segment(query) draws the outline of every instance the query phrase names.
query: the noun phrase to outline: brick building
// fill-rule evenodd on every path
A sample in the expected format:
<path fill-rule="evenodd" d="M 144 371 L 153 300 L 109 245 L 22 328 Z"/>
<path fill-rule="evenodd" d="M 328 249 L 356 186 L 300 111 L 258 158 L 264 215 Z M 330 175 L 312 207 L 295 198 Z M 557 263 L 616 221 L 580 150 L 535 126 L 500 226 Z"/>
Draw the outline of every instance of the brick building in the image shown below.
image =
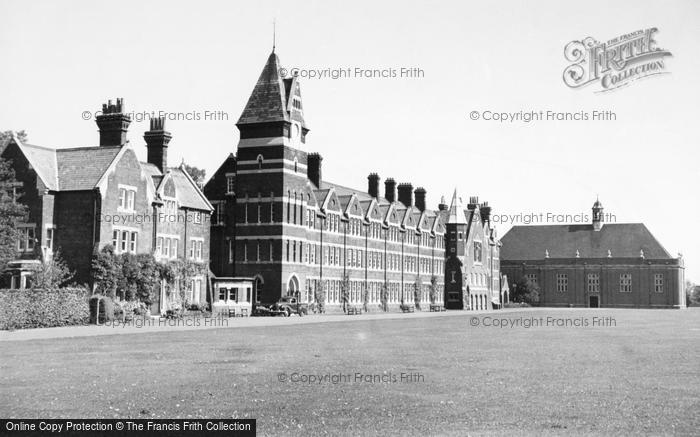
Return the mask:
<path fill-rule="evenodd" d="M 303 301 L 313 302 L 321 284 L 325 284 L 326 303 L 331 309 L 341 307 L 343 285 L 347 280 L 350 305 L 364 304 L 365 294 L 369 309 L 379 308 L 382 287 L 387 284 L 389 306 L 396 306 L 402 302 L 413 303 L 417 284 L 420 301 L 426 305 L 430 300 L 430 289 L 436 290 L 439 303 L 444 301 L 446 207 L 436 211 L 427 208 L 426 189 L 407 183 L 397 184 L 393 178 L 385 179 L 382 190 L 380 177 L 375 173 L 367 175 L 367 189 L 353 189 L 333 183 L 323 177 L 321 155 L 304 150 L 309 129 L 305 119 L 298 77 L 281 78 L 279 60 L 274 51 L 269 57 L 237 124 L 240 136 L 236 154 L 229 155 L 203 189 L 215 209 L 212 220 L 212 271 L 218 276 L 244 276 L 254 278 L 253 300 L 271 304 L 283 295 L 298 295 Z"/>
<path fill-rule="evenodd" d="M 541 306 L 552 306 L 647 308 L 685 308 L 684 285 L 684 267 L 682 257 L 673 258 L 651 234 L 643 223 L 624 224 L 604 224 L 603 205 L 597 200 L 592 207 L 592 223 L 587 225 L 515 226 L 503 236 L 502 270 L 512 282 L 524 278 L 539 287 Z"/>
<path fill-rule="evenodd" d="M 26 223 L 19 224 L 22 236 L 18 242 L 19 259 L 10 264 L 9 285 L 15 288 L 26 287 L 31 283 L 31 266 L 60 251 L 62 258 L 75 273 L 74 282 L 89 284 L 92 252 L 111 244 L 117 253 L 153 253 L 160 262 L 178 259 L 190 259 L 208 264 L 210 226 L 209 217 L 213 208 L 183 167 L 168 167 L 167 152 L 171 134 L 164 130 L 164 120 L 151 119 L 150 129 L 144 136 L 148 153 L 148 162 L 140 162 L 126 137 L 130 119 L 124 112 L 122 100 L 118 99 L 114 104 L 110 101 L 96 118 L 100 133 L 99 146 L 56 149 L 27 144 L 14 137 L 1 156 L 10 161 L 16 174 L 18 200 L 28 206 L 29 216 Z M 189 286 L 190 301 L 205 301 L 206 277 L 197 277 Z M 164 286 L 154 310 L 162 311 L 168 298 Z"/>
<path fill-rule="evenodd" d="M 446 212 L 447 242 L 445 287 L 447 308 L 485 310 L 500 306 L 503 300 L 500 294 L 502 289 L 499 256 L 501 244 L 490 221 L 491 209 L 487 202 L 480 204 L 477 197 L 471 197 L 465 210 L 455 190 L 449 211 L 443 201 L 439 208 Z"/>

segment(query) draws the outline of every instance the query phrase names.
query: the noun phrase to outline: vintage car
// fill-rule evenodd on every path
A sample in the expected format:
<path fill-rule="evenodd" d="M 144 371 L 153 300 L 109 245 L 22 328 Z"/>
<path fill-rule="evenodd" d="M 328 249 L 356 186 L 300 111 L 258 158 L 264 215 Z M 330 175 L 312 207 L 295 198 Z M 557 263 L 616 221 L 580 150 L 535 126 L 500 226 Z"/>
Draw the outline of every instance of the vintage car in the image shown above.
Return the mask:
<path fill-rule="evenodd" d="M 309 310 L 308 304 L 299 302 L 297 298 L 292 296 L 285 296 L 280 299 L 270 308 L 274 311 L 281 311 L 288 317 L 294 314 L 298 314 L 299 316 L 303 316 L 308 314 Z"/>

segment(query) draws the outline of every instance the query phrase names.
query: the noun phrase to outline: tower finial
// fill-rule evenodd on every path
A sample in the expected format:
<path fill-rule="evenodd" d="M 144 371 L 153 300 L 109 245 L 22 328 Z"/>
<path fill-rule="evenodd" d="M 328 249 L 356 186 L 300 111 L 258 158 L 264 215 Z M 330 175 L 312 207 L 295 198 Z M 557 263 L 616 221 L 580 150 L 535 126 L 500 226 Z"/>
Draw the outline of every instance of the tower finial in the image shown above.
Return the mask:
<path fill-rule="evenodd" d="M 275 52 L 276 42 L 276 19 L 273 18 L 273 46 L 272 50 L 273 54 Z"/>

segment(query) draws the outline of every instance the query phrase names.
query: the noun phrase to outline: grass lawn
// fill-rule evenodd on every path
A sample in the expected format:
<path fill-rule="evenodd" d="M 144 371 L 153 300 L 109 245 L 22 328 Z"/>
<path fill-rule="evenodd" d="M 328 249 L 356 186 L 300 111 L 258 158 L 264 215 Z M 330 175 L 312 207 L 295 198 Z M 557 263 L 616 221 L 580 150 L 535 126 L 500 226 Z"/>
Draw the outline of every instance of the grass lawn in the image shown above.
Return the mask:
<path fill-rule="evenodd" d="M 293 434 L 364 435 L 569 434 L 697 434 L 700 427 L 700 308 L 685 310 L 532 309 L 448 317 L 416 318 L 409 314 L 398 320 L 363 320 L 359 315 L 346 322 L 119 335 L 0 343 L 0 418 L 212 418 L 257 417 L 260 435 Z M 550 317 L 588 323 L 589 327 L 522 327 L 529 320 Z M 521 320 L 520 326 L 503 328 L 485 327 L 491 317 Z M 337 379 L 313 384 L 288 381 L 302 375 L 330 375 Z M 397 377 L 397 382 L 355 382 L 355 373 L 386 378 Z M 594 317 L 614 317 L 616 326 L 591 326 Z M 413 381 L 400 381 L 401 373 L 413 374 Z"/>

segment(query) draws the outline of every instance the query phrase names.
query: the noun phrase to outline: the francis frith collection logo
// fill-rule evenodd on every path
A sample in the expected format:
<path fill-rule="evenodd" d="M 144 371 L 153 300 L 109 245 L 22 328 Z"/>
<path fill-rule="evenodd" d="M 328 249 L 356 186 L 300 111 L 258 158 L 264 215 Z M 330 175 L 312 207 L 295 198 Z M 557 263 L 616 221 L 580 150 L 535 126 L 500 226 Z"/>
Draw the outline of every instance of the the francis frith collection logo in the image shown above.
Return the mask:
<path fill-rule="evenodd" d="M 594 83 L 600 87 L 596 92 L 606 92 L 626 86 L 638 79 L 666 73 L 665 57 L 672 56 L 670 52 L 658 46 L 655 38 L 658 28 L 649 28 L 622 35 L 604 42 L 600 42 L 591 37 L 573 41 L 567 44 L 564 50 L 567 61 L 571 62 L 564 71 L 563 78 L 566 85 L 572 88 L 580 88 Z"/>

